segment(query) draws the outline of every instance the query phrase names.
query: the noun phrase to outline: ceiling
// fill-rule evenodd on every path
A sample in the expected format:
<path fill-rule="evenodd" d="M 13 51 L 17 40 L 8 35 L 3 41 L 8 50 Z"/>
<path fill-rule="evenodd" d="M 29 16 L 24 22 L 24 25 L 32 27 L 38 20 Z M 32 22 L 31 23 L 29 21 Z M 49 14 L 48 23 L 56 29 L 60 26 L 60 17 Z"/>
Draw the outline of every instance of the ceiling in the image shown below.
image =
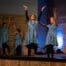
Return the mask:
<path fill-rule="evenodd" d="M 36 13 L 37 5 L 37 0 L 0 0 L 0 11 L 1 15 L 2 13 L 15 14 L 24 14 L 24 10 L 22 6 L 24 4 L 25 4 L 29 6 L 29 10 L 30 14 L 32 13 Z M 55 7 L 57 7 L 59 11 L 63 12 L 61 13 L 66 13 L 66 0 L 54 0 Z"/>

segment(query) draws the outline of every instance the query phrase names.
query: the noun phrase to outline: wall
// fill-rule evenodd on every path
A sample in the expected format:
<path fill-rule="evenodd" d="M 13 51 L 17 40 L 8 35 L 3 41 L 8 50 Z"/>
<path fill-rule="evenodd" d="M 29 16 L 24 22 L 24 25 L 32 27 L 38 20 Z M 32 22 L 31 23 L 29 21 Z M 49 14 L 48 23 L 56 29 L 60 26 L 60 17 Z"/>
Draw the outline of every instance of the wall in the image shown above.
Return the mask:
<path fill-rule="evenodd" d="M 9 32 L 9 39 L 8 44 L 10 48 L 10 55 L 12 55 L 14 53 L 15 41 L 16 30 L 18 27 L 21 31 L 21 36 L 24 37 L 25 37 L 25 36 L 27 29 L 27 25 L 25 21 L 24 16 L 18 15 L 13 16 L 15 15 L 2 15 L 4 14 L 0 15 L 0 27 L 2 27 L 2 23 L 5 22 L 7 24 Z"/>

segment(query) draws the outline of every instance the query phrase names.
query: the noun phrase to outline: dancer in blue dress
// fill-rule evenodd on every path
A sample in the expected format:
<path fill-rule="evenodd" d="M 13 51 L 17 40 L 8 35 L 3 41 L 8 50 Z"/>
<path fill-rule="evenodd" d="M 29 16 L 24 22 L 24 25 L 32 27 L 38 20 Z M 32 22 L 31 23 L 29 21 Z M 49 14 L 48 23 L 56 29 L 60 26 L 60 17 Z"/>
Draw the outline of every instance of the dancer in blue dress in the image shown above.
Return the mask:
<path fill-rule="evenodd" d="M 54 46 L 55 46 L 59 45 L 57 43 L 57 26 L 53 17 L 50 18 L 50 23 L 52 23 L 46 26 L 49 28 L 46 40 L 46 45 L 51 44 Z"/>
<path fill-rule="evenodd" d="M 20 56 L 23 55 L 23 43 L 22 45 L 23 41 L 23 37 L 21 35 L 21 30 L 20 29 L 16 29 L 17 31 L 15 37 L 15 54 L 16 56 Z"/>
<path fill-rule="evenodd" d="M 36 44 L 38 44 L 38 40 L 37 33 L 38 24 L 41 24 L 39 22 L 42 12 L 45 8 L 45 7 L 44 5 L 41 9 L 41 12 L 38 18 L 38 22 L 36 19 L 36 15 L 33 14 L 33 16 L 32 14 L 29 20 L 28 13 L 28 7 L 24 5 L 25 12 L 27 25 L 28 26 L 28 30 L 25 38 L 25 43 L 28 48 L 28 55 L 31 55 L 31 49 L 33 48 L 35 52 L 36 55 L 38 45 Z"/>
<path fill-rule="evenodd" d="M 50 17 L 50 24 L 48 25 L 43 25 L 43 26 L 48 28 L 48 31 L 46 39 L 46 49 L 48 57 L 50 56 L 51 53 L 51 56 L 53 59 L 54 49 L 53 50 L 54 46 L 58 46 L 57 39 L 57 24 L 54 17 Z"/>
<path fill-rule="evenodd" d="M 8 43 L 9 37 L 9 33 L 8 28 L 6 23 L 3 23 L 2 26 L 2 30 L 1 28 L 2 35 L 1 39 L 2 41 L 2 45 L 3 55 L 7 55 L 7 53 L 8 51 L 8 55 L 10 53 L 10 49 Z M 6 51 L 7 49 L 7 52 Z"/>

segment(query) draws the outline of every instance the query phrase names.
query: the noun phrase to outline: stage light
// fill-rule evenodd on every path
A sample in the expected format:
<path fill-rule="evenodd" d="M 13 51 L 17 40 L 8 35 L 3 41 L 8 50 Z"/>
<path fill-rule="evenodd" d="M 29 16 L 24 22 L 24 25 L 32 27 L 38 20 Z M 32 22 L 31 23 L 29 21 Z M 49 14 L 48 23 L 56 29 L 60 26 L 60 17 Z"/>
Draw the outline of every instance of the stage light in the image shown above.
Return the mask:
<path fill-rule="evenodd" d="M 57 32 L 57 39 L 58 45 L 58 49 L 62 49 L 63 47 L 63 31 L 62 27 L 58 27 Z"/>

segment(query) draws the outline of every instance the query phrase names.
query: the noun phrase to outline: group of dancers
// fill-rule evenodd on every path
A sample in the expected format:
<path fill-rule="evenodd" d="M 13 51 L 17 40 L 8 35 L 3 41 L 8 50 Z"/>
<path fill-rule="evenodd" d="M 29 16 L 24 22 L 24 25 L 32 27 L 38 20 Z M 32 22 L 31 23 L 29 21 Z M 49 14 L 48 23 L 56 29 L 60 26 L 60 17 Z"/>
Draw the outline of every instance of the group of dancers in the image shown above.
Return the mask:
<path fill-rule="evenodd" d="M 37 31 L 39 23 L 42 27 L 46 27 L 48 31 L 46 39 L 45 48 L 46 48 L 47 56 L 50 57 L 50 53 L 52 58 L 53 58 L 54 50 L 54 46 L 58 46 L 57 39 L 57 24 L 55 19 L 52 15 L 49 19 L 50 19 L 50 24 L 46 25 L 41 23 L 40 21 L 41 15 L 42 17 L 42 12 L 45 10 L 46 6 L 43 6 L 41 9 L 41 11 L 38 17 L 38 19 L 35 14 L 32 14 L 29 18 L 28 13 L 28 6 L 24 5 L 23 6 L 25 11 L 26 21 L 28 28 L 26 35 L 24 39 L 25 40 L 21 40 L 23 39 L 21 36 L 21 30 L 19 29 L 17 29 L 17 31 L 15 39 L 15 55 L 23 55 L 23 51 L 24 51 L 22 48 L 22 44 L 23 42 L 28 49 L 28 56 L 31 56 L 31 49 L 33 49 L 35 53 L 36 54 L 37 54 L 38 42 L 38 35 Z M 1 38 L 2 41 L 2 44 L 3 54 L 6 54 L 6 50 L 5 49 L 9 50 L 7 51 L 10 52 L 10 50 L 8 44 L 8 29 L 5 22 L 4 24 L 3 22 L 3 28 L 1 30 L 2 35 L 1 33 L 2 37 Z"/>
<path fill-rule="evenodd" d="M 37 31 L 38 25 L 39 23 L 42 27 L 46 27 L 48 31 L 46 39 L 45 49 L 46 48 L 47 55 L 49 58 L 51 53 L 51 57 L 53 57 L 54 51 L 54 46 L 58 46 L 57 39 L 57 24 L 55 19 L 52 15 L 49 19 L 50 19 L 50 24 L 46 25 L 41 23 L 40 20 L 42 13 L 46 7 L 47 6 L 43 6 L 41 9 L 41 11 L 39 15 L 37 21 L 36 19 L 36 15 L 32 14 L 30 18 L 29 19 L 28 12 L 28 7 L 24 5 L 25 12 L 27 25 L 28 25 L 28 29 L 25 40 L 25 44 L 28 44 L 26 45 L 28 49 L 28 55 L 31 55 L 31 49 L 32 47 L 35 51 L 35 55 L 37 53 L 38 43 Z"/>

